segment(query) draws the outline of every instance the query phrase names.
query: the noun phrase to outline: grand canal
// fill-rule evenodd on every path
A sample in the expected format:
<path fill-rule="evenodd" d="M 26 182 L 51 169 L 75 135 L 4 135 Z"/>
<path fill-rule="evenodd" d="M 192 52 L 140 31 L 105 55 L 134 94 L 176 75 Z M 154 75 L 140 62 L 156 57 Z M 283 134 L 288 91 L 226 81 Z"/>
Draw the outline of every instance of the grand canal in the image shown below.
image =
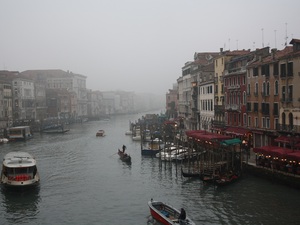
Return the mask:
<path fill-rule="evenodd" d="M 159 159 L 142 157 L 140 153 L 140 143 L 132 141 L 130 136 L 124 135 L 129 127 L 129 121 L 134 121 L 142 116 L 137 114 L 135 115 L 117 116 L 108 121 L 96 121 L 72 125 L 70 132 L 62 135 L 46 134 L 35 134 L 33 139 L 26 142 L 4 144 L 0 146 L 0 157 L 11 151 L 27 151 L 36 157 L 41 178 L 40 188 L 18 192 L 1 189 L 0 198 L 0 224 L 41 224 L 45 225 L 62 224 L 143 225 L 156 223 L 149 219 L 149 210 L 146 202 L 152 198 L 167 202 L 178 208 L 184 207 L 191 218 L 199 225 L 231 224 L 235 225 L 240 224 L 262 225 L 275 224 L 299 224 L 300 218 L 299 207 L 300 195 L 298 190 L 276 184 L 251 176 L 247 176 L 240 181 L 229 186 L 221 188 L 216 188 L 210 185 L 205 185 L 198 180 L 181 177 L 180 167 L 173 163 L 159 165 Z M 127 151 L 132 157 L 132 165 L 128 166 L 119 160 L 116 152 L 124 143 L 127 147 Z M 97 129 L 105 129 L 106 137 L 95 137 Z"/>

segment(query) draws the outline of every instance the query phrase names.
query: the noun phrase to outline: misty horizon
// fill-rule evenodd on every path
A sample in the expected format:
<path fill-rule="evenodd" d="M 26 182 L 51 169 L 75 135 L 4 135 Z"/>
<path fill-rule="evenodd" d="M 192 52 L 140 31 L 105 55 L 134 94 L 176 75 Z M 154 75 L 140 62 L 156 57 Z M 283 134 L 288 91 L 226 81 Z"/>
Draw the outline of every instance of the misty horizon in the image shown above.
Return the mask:
<path fill-rule="evenodd" d="M 293 0 L 288 3 L 281 1 L 256 1 L 246 2 L 234 1 L 226 2 L 220 1 L 208 2 L 191 0 L 187 1 L 171 0 L 163 1 L 140 1 L 136 0 L 122 1 L 118 0 L 102 1 L 48 1 L 38 2 L 33 0 L 12 2 L 0 0 L 0 24 L 2 32 L 0 44 L 0 61 L 3 70 L 14 71 L 59 69 L 86 76 L 87 88 L 94 90 L 107 91 L 132 91 L 138 93 L 155 93 L 161 95 L 166 94 L 171 89 L 178 78 L 182 76 L 181 69 L 187 61 L 193 61 L 194 52 L 219 52 L 221 47 L 225 50 L 248 49 L 267 47 L 281 49 L 293 38 L 300 38 L 298 26 L 299 16 L 298 10 L 300 2 Z"/>

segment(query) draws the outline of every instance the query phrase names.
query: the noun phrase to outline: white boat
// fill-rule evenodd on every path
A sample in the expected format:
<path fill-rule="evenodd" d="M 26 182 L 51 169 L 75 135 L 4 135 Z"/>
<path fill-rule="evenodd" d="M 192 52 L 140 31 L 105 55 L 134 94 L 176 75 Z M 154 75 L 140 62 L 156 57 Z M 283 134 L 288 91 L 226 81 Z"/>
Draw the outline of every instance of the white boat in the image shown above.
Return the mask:
<path fill-rule="evenodd" d="M 135 129 L 135 132 L 133 132 L 132 140 L 135 141 L 140 141 L 141 140 L 141 136 L 140 129 Z"/>
<path fill-rule="evenodd" d="M 126 131 L 125 134 L 126 135 L 132 135 L 133 133 L 133 132 L 129 130 L 130 131 Z"/>
<path fill-rule="evenodd" d="M 3 144 L 8 143 L 9 140 L 6 138 L 0 138 L 0 144 Z"/>
<path fill-rule="evenodd" d="M 163 161 L 174 161 L 178 160 L 179 161 L 185 159 L 189 154 L 188 150 L 184 148 L 180 148 L 182 149 L 177 149 L 170 151 L 163 151 L 155 155 L 159 158 Z"/>
<path fill-rule="evenodd" d="M 6 186 L 15 187 L 23 187 L 35 185 L 39 183 L 40 179 L 36 164 L 36 160 L 29 153 L 25 152 L 10 152 L 5 155 L 3 159 L 2 169 L 1 174 L 1 183 Z"/>

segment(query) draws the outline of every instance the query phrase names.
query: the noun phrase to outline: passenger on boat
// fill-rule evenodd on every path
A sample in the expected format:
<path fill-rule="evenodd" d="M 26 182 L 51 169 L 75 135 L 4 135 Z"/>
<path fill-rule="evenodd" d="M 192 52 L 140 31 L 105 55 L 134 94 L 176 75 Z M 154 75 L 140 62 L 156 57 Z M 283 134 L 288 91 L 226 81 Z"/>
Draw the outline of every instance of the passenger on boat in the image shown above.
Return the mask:
<path fill-rule="evenodd" d="M 181 207 L 181 212 L 178 218 L 179 222 L 181 220 L 185 220 L 186 218 L 186 213 L 184 209 L 182 208 Z"/>
<path fill-rule="evenodd" d="M 126 146 L 124 145 L 122 146 L 123 154 L 125 152 L 126 148 Z"/>

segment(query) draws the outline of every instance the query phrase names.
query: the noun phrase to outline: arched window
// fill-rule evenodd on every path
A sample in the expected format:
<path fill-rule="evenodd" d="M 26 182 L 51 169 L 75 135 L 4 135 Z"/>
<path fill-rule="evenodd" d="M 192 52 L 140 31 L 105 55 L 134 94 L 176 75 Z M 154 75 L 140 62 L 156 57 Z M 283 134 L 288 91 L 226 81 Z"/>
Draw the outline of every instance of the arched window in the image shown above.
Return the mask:
<path fill-rule="evenodd" d="M 278 95 L 279 89 L 278 81 L 276 79 L 275 84 L 274 91 L 274 95 Z"/>
<path fill-rule="evenodd" d="M 268 97 L 270 94 L 270 84 L 271 83 L 267 82 L 266 93 Z"/>
<path fill-rule="evenodd" d="M 263 82 L 262 91 L 263 95 L 266 95 L 266 84 L 267 83 Z"/>
<path fill-rule="evenodd" d="M 293 128 L 293 114 L 291 113 L 289 113 L 289 130 L 292 130 Z"/>
<path fill-rule="evenodd" d="M 282 125 L 284 130 L 286 127 L 286 118 L 284 117 L 286 117 L 285 113 L 282 113 Z"/>
<path fill-rule="evenodd" d="M 256 81 L 255 86 L 255 95 L 259 94 L 258 93 L 258 83 Z"/>

